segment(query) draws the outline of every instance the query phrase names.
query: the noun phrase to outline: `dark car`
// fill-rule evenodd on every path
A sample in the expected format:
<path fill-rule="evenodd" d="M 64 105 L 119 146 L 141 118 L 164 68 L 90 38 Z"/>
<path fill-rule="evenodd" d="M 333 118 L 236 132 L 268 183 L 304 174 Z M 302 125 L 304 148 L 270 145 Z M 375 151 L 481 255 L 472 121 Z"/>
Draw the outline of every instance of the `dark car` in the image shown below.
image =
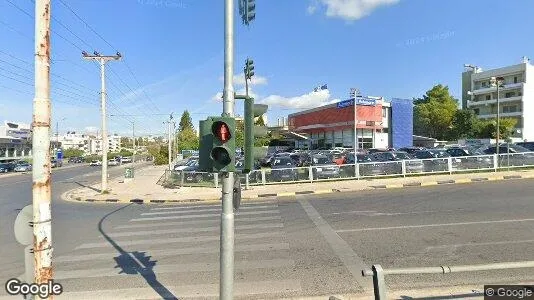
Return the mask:
<path fill-rule="evenodd" d="M 83 158 L 79 157 L 72 157 L 68 159 L 68 163 L 82 163 L 84 162 Z"/>
<path fill-rule="evenodd" d="M 248 174 L 249 178 L 249 182 L 261 182 L 262 180 L 261 168 L 258 162 L 255 162 L 253 167 L 255 168 Z M 236 173 L 240 174 L 241 178 L 243 178 L 242 182 L 244 183 L 246 179 L 245 178 L 246 174 L 243 174 L 244 166 L 244 160 L 242 159 L 238 159 L 240 160 L 236 160 L 236 164 L 235 165 L 236 169 Z"/>
<path fill-rule="evenodd" d="M 358 175 L 363 176 L 377 175 L 381 173 L 380 164 L 374 164 L 370 156 L 365 154 L 357 154 L 355 163 L 354 153 L 348 153 L 345 158 L 345 164 L 349 164 L 343 168 L 349 177 L 358 176 L 355 172 L 355 166 L 352 164 L 358 163 L 359 172 Z"/>
<path fill-rule="evenodd" d="M 423 164 L 421 160 L 415 159 L 405 152 L 399 151 L 390 151 L 388 152 L 378 152 L 371 155 L 371 160 L 379 162 L 383 162 L 381 165 L 382 174 L 390 175 L 391 174 L 402 174 L 403 162 L 401 161 L 405 161 L 405 173 L 419 173 L 423 172 Z"/>
<path fill-rule="evenodd" d="M 14 169 L 14 165 L 10 163 L 1 163 L 0 166 L 0 173 L 5 173 L 12 172 Z"/>
<path fill-rule="evenodd" d="M 402 147 L 404 148 L 399 148 L 399 151 L 405 152 L 411 155 L 415 154 L 415 152 L 427 149 L 423 147 Z"/>
<path fill-rule="evenodd" d="M 298 153 L 294 153 L 290 155 L 290 157 L 295 163 L 297 167 L 301 167 L 306 166 L 307 162 L 308 161 L 310 156 L 308 153 L 300 152 Z"/>
<path fill-rule="evenodd" d="M 445 151 L 452 157 L 453 157 L 452 161 L 453 169 L 476 169 L 491 168 L 493 165 L 493 159 L 487 156 L 487 154 L 475 148 L 466 146 L 457 146 L 455 147 L 450 147 Z"/>
<path fill-rule="evenodd" d="M 425 172 L 442 172 L 448 170 L 448 159 L 451 155 L 443 149 L 429 149 L 427 150 L 419 150 L 414 152 L 413 155 L 415 158 L 422 159 L 423 164 Z"/>
<path fill-rule="evenodd" d="M 332 161 L 331 157 L 324 155 L 317 155 L 311 157 L 311 163 L 313 175 L 313 179 L 329 178 L 333 178 L 340 177 L 340 167 Z"/>
<path fill-rule="evenodd" d="M 534 142 L 519 142 L 515 144 L 522 147 L 523 147 L 529 150 L 530 151 L 534 152 Z"/>
<path fill-rule="evenodd" d="M 534 154 L 530 150 L 518 145 L 512 144 L 501 144 L 499 147 L 499 166 L 519 166 L 534 165 Z M 497 148 L 496 146 L 491 146 L 486 149 L 483 152 L 487 154 L 496 154 Z"/>
<path fill-rule="evenodd" d="M 199 171 L 199 164 L 198 160 L 195 160 L 195 161 L 186 167 L 187 168 L 182 169 L 180 173 L 183 174 L 184 178 L 184 182 L 194 182 L 199 183 L 203 181 L 209 181 L 213 179 L 213 174 L 211 173 L 203 172 Z"/>
<path fill-rule="evenodd" d="M 298 170 L 295 168 L 297 167 L 294 161 L 288 156 L 281 156 L 272 158 L 270 177 L 271 181 L 283 181 L 287 180 L 294 181 L 298 180 Z"/>

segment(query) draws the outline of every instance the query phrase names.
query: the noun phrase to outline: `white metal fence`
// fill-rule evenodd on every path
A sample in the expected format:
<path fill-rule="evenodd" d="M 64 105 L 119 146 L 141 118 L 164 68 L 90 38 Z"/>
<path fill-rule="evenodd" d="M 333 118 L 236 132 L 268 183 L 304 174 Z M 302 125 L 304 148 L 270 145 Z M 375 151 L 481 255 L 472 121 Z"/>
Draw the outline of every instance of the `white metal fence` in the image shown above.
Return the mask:
<path fill-rule="evenodd" d="M 488 155 L 424 159 L 416 159 L 386 162 L 371 162 L 337 165 L 336 164 L 293 168 L 277 168 L 254 170 L 247 174 L 240 174 L 242 185 L 263 185 L 285 183 L 311 182 L 333 180 L 390 177 L 400 177 L 446 173 L 450 174 L 462 172 L 470 172 L 534 167 L 534 151 L 524 153 L 506 153 L 498 155 Z M 177 171 L 167 171 L 162 184 L 181 186 L 195 186 L 218 187 L 218 177 L 216 173 Z"/>

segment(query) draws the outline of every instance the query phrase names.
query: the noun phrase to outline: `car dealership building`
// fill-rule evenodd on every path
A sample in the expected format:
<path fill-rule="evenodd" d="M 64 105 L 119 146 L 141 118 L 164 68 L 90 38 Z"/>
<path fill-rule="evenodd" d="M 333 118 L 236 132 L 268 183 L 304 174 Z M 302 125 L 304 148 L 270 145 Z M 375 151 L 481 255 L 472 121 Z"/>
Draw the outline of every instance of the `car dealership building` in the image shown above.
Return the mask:
<path fill-rule="evenodd" d="M 289 139 L 294 140 L 296 148 L 305 148 L 309 149 L 343 147 L 354 148 L 356 137 L 358 141 L 358 149 L 379 148 L 397 148 L 413 146 L 413 105 L 412 100 L 394 98 L 388 101 L 381 97 L 357 97 L 346 100 L 288 115 L 286 128 L 280 131 L 285 136 Z"/>

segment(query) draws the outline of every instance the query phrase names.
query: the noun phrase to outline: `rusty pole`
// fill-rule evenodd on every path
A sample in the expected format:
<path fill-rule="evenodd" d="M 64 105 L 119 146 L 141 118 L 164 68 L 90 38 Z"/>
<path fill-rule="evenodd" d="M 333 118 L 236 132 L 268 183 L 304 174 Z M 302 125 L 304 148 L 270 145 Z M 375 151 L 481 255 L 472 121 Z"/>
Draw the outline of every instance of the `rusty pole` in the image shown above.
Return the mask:
<path fill-rule="evenodd" d="M 35 95 L 33 105 L 33 120 L 32 124 L 33 134 L 32 150 L 33 154 L 32 190 L 33 208 L 33 226 L 34 242 L 33 246 L 34 256 L 34 275 L 35 283 L 40 284 L 47 283 L 53 277 L 52 260 L 52 239 L 51 216 L 51 172 L 50 139 L 51 106 L 50 101 L 50 21 L 51 11 L 50 4 L 51 0 L 35 0 Z"/>

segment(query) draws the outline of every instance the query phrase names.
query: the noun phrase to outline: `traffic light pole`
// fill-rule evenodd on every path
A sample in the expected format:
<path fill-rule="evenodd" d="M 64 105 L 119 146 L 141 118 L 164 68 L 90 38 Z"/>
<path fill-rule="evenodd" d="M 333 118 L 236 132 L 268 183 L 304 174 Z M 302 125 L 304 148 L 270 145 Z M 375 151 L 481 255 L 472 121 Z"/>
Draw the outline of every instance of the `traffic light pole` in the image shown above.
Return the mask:
<path fill-rule="evenodd" d="M 220 300 L 229 300 L 233 299 L 234 263 L 234 219 L 233 196 L 234 172 L 224 172 L 222 176 L 222 205 L 221 220 L 220 243 Z M 234 35 L 234 0 L 225 0 L 225 4 L 224 51 L 224 81 L 223 104 L 223 116 L 234 117 L 234 98 L 233 77 L 234 43 L 233 39 Z"/>

